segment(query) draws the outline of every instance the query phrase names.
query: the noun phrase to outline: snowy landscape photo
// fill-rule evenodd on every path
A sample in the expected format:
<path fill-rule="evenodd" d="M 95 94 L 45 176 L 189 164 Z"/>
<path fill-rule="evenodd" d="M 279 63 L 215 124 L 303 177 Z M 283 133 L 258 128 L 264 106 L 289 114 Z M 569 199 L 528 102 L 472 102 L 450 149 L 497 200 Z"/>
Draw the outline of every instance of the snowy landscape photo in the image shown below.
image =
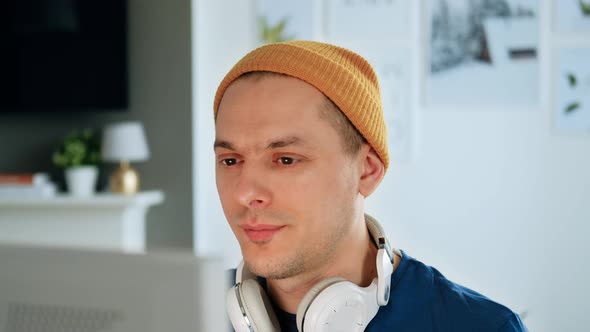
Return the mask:
<path fill-rule="evenodd" d="M 538 103 L 538 1 L 528 0 L 429 0 L 430 40 L 426 86 L 426 105 L 431 106 L 466 108 L 481 104 L 495 108 L 512 108 L 535 107 Z"/>

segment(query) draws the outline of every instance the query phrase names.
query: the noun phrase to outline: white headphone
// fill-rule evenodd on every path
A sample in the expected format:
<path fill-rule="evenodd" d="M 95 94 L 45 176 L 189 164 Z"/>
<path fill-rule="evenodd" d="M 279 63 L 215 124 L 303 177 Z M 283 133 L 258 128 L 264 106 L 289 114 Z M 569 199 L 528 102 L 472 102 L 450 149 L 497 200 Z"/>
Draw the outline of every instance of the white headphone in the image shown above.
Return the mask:
<path fill-rule="evenodd" d="M 303 332 L 356 331 L 363 331 L 376 314 L 380 306 L 386 305 L 389 299 L 391 275 L 393 271 L 393 255 L 391 248 L 382 228 L 376 220 L 369 215 L 365 215 L 368 230 L 378 249 L 376 261 L 377 276 L 368 287 L 360 287 L 353 283 L 342 278 L 329 278 L 318 283 L 308 291 L 299 304 L 296 317 L 298 331 Z M 236 270 L 236 285 L 228 290 L 226 298 L 228 315 L 236 332 L 263 332 L 280 331 L 279 324 L 268 296 L 256 279 L 256 276 L 247 269 L 242 261 Z"/>

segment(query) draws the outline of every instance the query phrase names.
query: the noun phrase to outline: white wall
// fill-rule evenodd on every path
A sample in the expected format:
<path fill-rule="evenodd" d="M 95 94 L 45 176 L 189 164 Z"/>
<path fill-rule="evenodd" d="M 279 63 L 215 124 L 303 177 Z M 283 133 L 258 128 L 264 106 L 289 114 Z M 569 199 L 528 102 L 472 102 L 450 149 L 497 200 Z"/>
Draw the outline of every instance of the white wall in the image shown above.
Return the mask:
<path fill-rule="evenodd" d="M 193 79 L 196 83 L 193 87 L 193 104 L 195 115 L 193 119 L 193 136 L 195 175 L 193 183 L 195 189 L 194 210 L 195 227 L 193 232 L 195 253 L 201 254 L 221 253 L 235 259 L 240 250 L 225 221 L 215 186 L 214 159 L 213 148 L 214 136 L 213 103 L 215 91 L 227 71 L 254 46 L 254 32 L 253 5 L 251 1 L 235 0 L 193 0 L 193 48 L 194 56 Z"/>
<path fill-rule="evenodd" d="M 413 90 L 417 152 L 412 161 L 393 163 L 380 188 L 367 202 L 367 209 L 383 222 L 394 246 L 405 250 L 408 254 L 436 267 L 449 278 L 482 292 L 518 311 L 528 311 L 525 323 L 531 331 L 579 331 L 590 324 L 586 299 L 590 297 L 590 288 L 586 280 L 590 270 L 584 263 L 585 254 L 590 248 L 585 239 L 590 232 L 590 136 L 567 136 L 554 133 L 550 122 L 552 101 L 550 79 L 552 50 L 548 42 L 550 31 L 549 25 L 542 25 L 540 53 L 541 100 L 538 109 L 509 110 L 485 108 L 461 111 L 447 110 L 426 110 L 421 107 L 418 93 L 421 81 L 417 79 Z M 195 243 L 197 252 L 223 252 L 228 259 L 228 265 L 234 264 L 240 258 L 238 248 L 220 209 L 214 183 L 212 142 L 214 133 L 211 111 L 214 90 L 225 72 L 248 46 L 246 34 L 250 29 L 245 1 L 225 0 L 219 4 L 203 6 L 198 21 L 198 67 L 203 69 L 197 72 L 199 120 L 196 146 L 198 191 L 196 209 Z M 542 22 L 547 22 L 551 1 L 541 1 L 540 12 Z M 417 5 L 412 24 L 419 31 L 423 29 L 419 20 L 421 5 Z M 417 62 L 413 75 L 420 75 Z M 234 29 L 226 30 L 229 21 Z"/>
<path fill-rule="evenodd" d="M 151 189 L 162 190 L 166 196 L 163 204 L 153 208 L 148 215 L 147 229 L 148 235 L 147 242 L 148 248 L 175 247 L 191 248 L 192 244 L 192 205 L 193 199 L 192 176 L 193 175 L 191 134 L 193 130 L 192 126 L 191 49 L 191 0 L 160 1 L 156 0 L 129 0 L 129 62 L 130 98 L 129 115 L 125 114 L 126 118 L 136 119 L 144 123 L 152 157 L 147 161 L 136 165 L 142 177 L 142 189 Z"/>

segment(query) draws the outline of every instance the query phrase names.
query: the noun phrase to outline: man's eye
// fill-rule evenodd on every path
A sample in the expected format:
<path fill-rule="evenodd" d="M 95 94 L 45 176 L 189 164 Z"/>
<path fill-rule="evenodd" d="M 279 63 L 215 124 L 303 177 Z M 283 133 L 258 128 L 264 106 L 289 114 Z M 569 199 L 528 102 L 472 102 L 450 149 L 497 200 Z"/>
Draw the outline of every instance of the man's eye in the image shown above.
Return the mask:
<path fill-rule="evenodd" d="M 233 158 L 229 158 L 221 160 L 221 163 L 226 166 L 232 166 L 237 164 L 237 159 Z"/>
<path fill-rule="evenodd" d="M 283 165 L 291 165 L 296 161 L 292 158 L 288 157 L 281 157 L 279 158 L 278 159 L 278 163 L 282 164 Z"/>

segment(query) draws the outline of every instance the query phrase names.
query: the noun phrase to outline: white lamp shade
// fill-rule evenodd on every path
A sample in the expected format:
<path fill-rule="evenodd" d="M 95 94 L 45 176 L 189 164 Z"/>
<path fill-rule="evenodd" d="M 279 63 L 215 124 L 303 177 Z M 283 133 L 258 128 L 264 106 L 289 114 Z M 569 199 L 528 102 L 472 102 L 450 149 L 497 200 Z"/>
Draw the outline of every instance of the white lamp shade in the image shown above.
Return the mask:
<path fill-rule="evenodd" d="M 132 162 L 135 161 L 146 161 L 150 156 L 145 133 L 143 126 L 140 122 L 122 122 L 108 125 L 103 129 L 101 154 L 103 160 L 115 162 L 126 161 Z"/>

